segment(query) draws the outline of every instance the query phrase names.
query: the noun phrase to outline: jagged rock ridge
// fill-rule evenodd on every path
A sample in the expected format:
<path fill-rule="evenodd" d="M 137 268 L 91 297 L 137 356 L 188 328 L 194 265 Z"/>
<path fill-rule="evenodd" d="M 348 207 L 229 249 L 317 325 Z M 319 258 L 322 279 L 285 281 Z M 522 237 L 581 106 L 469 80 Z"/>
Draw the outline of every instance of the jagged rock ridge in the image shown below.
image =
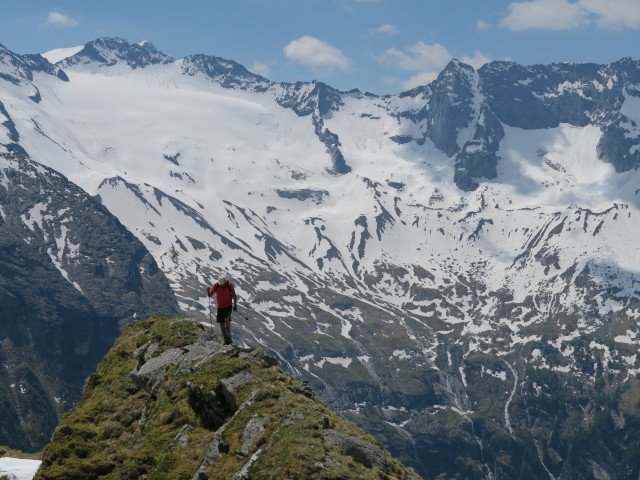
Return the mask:
<path fill-rule="evenodd" d="M 44 452 L 42 465 L 35 479 L 142 478 L 198 480 L 215 479 L 367 479 L 420 480 L 417 475 L 405 469 L 368 436 L 324 406 L 309 387 L 278 368 L 275 359 L 262 351 L 222 344 L 210 330 L 204 331 L 189 319 L 156 318 L 134 324 L 127 329 L 88 380 L 81 401 L 75 411 L 67 415 Z"/>

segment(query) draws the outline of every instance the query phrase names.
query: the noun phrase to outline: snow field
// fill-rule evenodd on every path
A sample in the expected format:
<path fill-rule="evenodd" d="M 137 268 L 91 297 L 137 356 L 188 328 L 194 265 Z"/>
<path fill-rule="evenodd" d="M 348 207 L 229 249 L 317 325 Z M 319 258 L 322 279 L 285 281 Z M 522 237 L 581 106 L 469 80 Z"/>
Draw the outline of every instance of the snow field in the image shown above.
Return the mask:
<path fill-rule="evenodd" d="M 37 460 L 19 459 L 8 457 L 2 457 L 0 460 L 0 476 L 6 475 L 11 480 L 31 480 L 35 475 L 42 461 Z"/>

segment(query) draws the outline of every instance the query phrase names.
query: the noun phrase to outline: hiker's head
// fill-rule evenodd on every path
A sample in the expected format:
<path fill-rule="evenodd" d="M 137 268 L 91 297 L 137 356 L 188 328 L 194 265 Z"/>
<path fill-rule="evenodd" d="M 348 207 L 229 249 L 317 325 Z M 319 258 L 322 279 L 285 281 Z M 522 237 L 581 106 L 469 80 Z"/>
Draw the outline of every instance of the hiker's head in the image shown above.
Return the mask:
<path fill-rule="evenodd" d="M 218 284 L 222 286 L 226 285 L 228 281 L 227 277 L 225 275 L 221 275 L 218 280 Z"/>

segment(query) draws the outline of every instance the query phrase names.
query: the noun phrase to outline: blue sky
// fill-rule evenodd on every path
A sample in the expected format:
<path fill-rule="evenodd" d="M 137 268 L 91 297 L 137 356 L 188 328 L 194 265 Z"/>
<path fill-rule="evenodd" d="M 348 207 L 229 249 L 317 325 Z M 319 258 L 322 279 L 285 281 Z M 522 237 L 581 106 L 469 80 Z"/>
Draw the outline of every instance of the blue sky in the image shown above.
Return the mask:
<path fill-rule="evenodd" d="M 178 1 L 150 0 L 114 0 L 103 2 L 91 0 L 27 0 L 0 3 L 0 14 L 3 18 L 0 43 L 16 53 L 40 53 L 57 48 L 78 46 L 99 37 L 120 37 L 132 42 L 148 40 L 164 53 L 177 57 L 200 53 L 232 59 L 276 82 L 321 80 L 336 88 L 347 90 L 354 88 L 379 94 L 397 93 L 432 80 L 451 58 L 457 58 L 478 68 L 486 61 L 509 59 L 522 64 L 562 62 L 585 62 L 608 63 L 624 57 L 640 59 L 640 0 L 535 0 L 523 1 L 477 0 L 185 0 Z"/>

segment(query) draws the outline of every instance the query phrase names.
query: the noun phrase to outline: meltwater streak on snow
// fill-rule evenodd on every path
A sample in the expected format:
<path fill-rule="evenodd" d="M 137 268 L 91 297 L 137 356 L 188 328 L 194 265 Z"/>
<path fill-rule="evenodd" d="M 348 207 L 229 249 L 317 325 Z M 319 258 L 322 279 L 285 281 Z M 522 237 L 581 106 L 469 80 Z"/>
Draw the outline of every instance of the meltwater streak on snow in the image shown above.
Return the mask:
<path fill-rule="evenodd" d="M 510 421 L 509 408 L 517 389 L 518 383 L 518 375 L 516 371 L 510 363 L 509 364 L 505 359 L 505 363 L 509 368 L 511 372 L 514 377 L 514 383 L 508 399 L 505 405 L 504 410 L 505 424 L 511 436 L 511 437 L 515 439 L 513 429 Z"/>
<path fill-rule="evenodd" d="M 10 480 L 30 480 L 34 477 L 42 461 L 37 460 L 19 459 L 8 457 L 2 457 L 0 460 L 0 476 L 8 476 Z"/>

